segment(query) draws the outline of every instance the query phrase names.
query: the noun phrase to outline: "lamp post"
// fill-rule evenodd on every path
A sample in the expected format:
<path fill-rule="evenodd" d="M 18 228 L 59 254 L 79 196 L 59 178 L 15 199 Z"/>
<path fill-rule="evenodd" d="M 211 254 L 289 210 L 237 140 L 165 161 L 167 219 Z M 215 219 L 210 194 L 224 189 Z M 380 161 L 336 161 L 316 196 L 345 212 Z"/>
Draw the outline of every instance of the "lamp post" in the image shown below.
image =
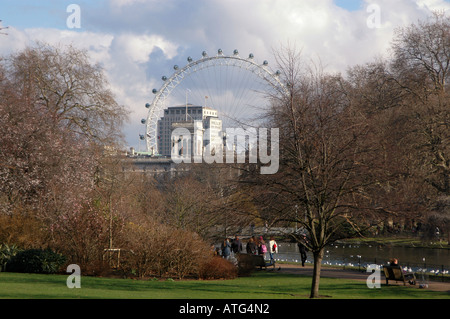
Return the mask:
<path fill-rule="evenodd" d="M 190 89 L 186 89 L 185 96 L 186 97 L 186 101 L 185 108 L 186 108 L 185 113 L 185 120 L 187 123 L 188 109 L 188 91 L 190 94 L 191 90 Z"/>

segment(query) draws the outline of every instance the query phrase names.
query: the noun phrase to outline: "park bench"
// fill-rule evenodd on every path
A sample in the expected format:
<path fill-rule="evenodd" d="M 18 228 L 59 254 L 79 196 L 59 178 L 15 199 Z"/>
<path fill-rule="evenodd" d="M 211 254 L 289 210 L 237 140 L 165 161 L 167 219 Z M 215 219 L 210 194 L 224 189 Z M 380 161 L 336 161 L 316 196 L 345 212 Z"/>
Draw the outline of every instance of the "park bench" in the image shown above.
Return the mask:
<path fill-rule="evenodd" d="M 256 268 L 262 270 L 262 269 L 267 270 L 268 267 L 273 267 L 274 270 L 275 268 L 275 264 L 276 264 L 274 259 L 269 260 L 271 261 L 266 261 L 262 255 L 244 254 L 238 254 L 237 257 L 238 263 L 238 267 L 245 272 L 251 271 L 252 270 Z"/>
<path fill-rule="evenodd" d="M 251 255 L 253 260 L 254 265 L 255 267 L 259 267 L 259 269 L 263 269 L 267 270 L 267 268 L 272 266 L 274 270 L 275 268 L 275 261 L 276 260 L 272 259 L 268 262 L 266 261 L 262 255 Z"/>
<path fill-rule="evenodd" d="M 416 285 L 416 279 L 414 273 L 404 273 L 401 268 L 402 267 L 396 266 L 383 266 L 384 273 L 386 278 L 386 285 L 388 285 L 388 281 L 390 280 L 394 280 L 397 282 L 402 280 L 405 286 L 407 281 L 411 284 Z"/>

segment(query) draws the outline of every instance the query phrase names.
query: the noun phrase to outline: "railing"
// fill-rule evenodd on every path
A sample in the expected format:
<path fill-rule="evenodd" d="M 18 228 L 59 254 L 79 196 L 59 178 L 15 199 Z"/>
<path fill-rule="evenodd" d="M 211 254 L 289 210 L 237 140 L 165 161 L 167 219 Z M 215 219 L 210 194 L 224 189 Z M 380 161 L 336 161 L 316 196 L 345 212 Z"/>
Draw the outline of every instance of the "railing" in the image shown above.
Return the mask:
<path fill-rule="evenodd" d="M 422 263 L 415 263 L 406 261 L 401 263 L 400 265 L 404 271 L 413 272 L 417 274 L 421 274 L 429 278 L 439 279 L 439 278 L 443 281 L 450 281 L 450 271 L 449 273 L 450 266 L 442 264 L 433 264 L 424 262 Z M 360 269 L 358 270 L 364 271 L 370 262 L 365 261 L 363 264 L 360 259 L 356 265 Z M 372 263 L 382 266 L 386 264 L 385 260 L 381 261 L 374 257 L 374 262 Z M 352 268 L 356 267 L 353 263 Z"/>

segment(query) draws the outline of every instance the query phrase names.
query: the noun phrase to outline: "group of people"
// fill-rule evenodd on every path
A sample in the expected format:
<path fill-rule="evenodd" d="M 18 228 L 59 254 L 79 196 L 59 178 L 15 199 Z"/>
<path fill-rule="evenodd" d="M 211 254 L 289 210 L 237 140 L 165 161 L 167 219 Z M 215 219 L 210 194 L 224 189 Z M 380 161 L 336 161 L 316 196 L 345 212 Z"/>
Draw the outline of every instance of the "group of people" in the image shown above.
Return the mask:
<path fill-rule="evenodd" d="M 278 253 L 278 246 L 274 238 L 275 237 L 271 237 L 268 244 L 265 241 L 261 235 L 259 238 L 252 236 L 247 243 L 246 248 L 246 250 L 247 254 L 260 255 L 262 255 L 265 260 L 266 254 L 267 253 L 269 253 L 269 259 L 271 260 L 273 259 L 273 255 L 274 253 Z"/>
<path fill-rule="evenodd" d="M 273 254 L 278 252 L 278 246 L 274 238 L 271 237 L 268 245 L 263 238 L 263 236 L 258 237 L 252 236 L 247 242 L 245 250 L 247 254 L 261 255 L 265 258 L 268 252 L 270 259 L 273 259 Z M 220 249 L 220 254 L 223 258 L 228 259 L 230 258 L 232 254 L 244 253 L 243 244 L 239 236 L 235 236 L 233 240 L 226 238 L 222 243 Z"/>
<path fill-rule="evenodd" d="M 267 244 L 263 237 L 263 236 L 256 237 L 252 236 L 247 242 L 245 250 L 247 254 L 258 255 L 262 255 L 266 260 L 266 255 L 268 252 L 270 260 L 274 259 L 274 254 L 278 253 L 278 245 L 274 238 L 272 236 Z M 244 252 L 243 244 L 239 236 L 235 236 L 235 238 L 231 239 L 227 238 L 222 242 L 221 247 L 215 250 L 215 254 L 221 256 L 226 259 L 230 259 L 233 253 L 235 255 Z M 306 254 L 308 250 L 307 246 L 308 242 L 306 235 L 301 235 L 300 241 L 297 242 L 301 258 L 303 268 L 307 258 L 307 254 Z"/>

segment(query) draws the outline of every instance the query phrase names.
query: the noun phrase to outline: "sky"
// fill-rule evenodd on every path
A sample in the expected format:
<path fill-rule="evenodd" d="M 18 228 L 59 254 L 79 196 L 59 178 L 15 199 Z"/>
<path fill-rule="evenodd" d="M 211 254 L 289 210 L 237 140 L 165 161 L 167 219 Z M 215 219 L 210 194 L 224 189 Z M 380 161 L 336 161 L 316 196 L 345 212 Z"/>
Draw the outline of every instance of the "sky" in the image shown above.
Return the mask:
<path fill-rule="evenodd" d="M 7 35 L 0 34 L 0 56 L 4 56 L 21 50 L 37 41 L 58 45 L 70 44 L 89 52 L 92 62 L 102 66 L 118 102 L 127 108 L 130 118 L 123 128 L 127 147 L 143 148 L 138 136 L 145 131 L 140 119 L 147 117 L 146 103 L 151 103 L 154 97 L 151 90 L 162 87 L 161 76 L 173 73 L 173 65 L 185 66 L 188 55 L 198 60 L 204 50 L 212 54 L 221 48 L 226 55 L 232 55 L 234 49 L 238 49 L 243 56 L 253 52 L 256 60 L 274 62 L 274 54 L 288 44 L 300 49 L 305 59 L 320 60 L 326 71 L 345 73 L 348 67 L 369 62 L 378 57 L 387 57 L 395 29 L 427 18 L 436 10 L 450 12 L 450 0 L 190 0 L 0 0 L 0 27 L 9 27 L 1 31 Z"/>

